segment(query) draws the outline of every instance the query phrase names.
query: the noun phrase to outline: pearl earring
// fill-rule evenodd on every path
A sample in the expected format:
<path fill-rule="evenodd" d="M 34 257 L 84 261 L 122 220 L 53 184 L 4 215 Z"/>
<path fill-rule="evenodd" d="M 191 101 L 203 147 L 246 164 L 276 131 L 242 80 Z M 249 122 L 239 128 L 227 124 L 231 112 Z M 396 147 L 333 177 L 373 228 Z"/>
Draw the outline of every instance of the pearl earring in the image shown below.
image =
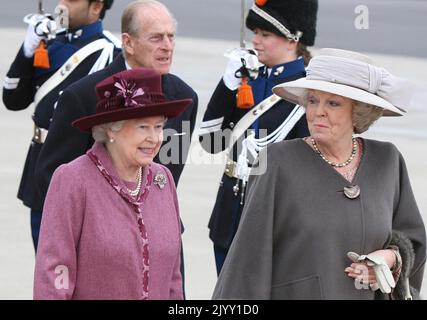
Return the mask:
<path fill-rule="evenodd" d="M 114 143 L 115 140 L 113 138 L 109 138 L 109 142 L 112 143 Z"/>

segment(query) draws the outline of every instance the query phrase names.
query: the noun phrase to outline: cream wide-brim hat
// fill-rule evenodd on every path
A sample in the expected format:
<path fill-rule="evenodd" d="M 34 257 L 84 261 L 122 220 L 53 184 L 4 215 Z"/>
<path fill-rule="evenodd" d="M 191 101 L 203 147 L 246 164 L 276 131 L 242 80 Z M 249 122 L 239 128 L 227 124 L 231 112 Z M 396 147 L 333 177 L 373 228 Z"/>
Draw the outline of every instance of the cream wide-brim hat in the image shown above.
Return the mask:
<path fill-rule="evenodd" d="M 303 98 L 307 96 L 307 90 L 312 89 L 334 94 L 379 107 L 384 109 L 383 116 L 399 116 L 404 115 L 407 111 L 401 106 L 409 103 L 411 95 L 408 89 L 408 84 L 406 80 L 394 77 L 388 73 L 385 69 L 373 66 L 370 62 L 370 58 L 364 55 L 354 52 L 345 50 L 328 48 L 321 50 L 319 55 L 311 59 L 307 69 L 307 76 L 294 81 L 283 83 L 278 85 L 273 88 L 273 93 L 290 102 L 304 106 Z M 374 85 L 369 82 L 375 82 Z"/>

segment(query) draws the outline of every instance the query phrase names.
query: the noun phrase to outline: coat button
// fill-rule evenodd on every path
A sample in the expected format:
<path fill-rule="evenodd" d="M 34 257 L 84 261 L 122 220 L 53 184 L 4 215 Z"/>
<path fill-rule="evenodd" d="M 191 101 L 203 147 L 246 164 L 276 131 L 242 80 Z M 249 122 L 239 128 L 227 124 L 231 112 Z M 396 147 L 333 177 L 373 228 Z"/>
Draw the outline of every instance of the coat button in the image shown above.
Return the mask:
<path fill-rule="evenodd" d="M 344 193 L 347 198 L 351 199 L 355 199 L 359 197 L 360 193 L 360 187 L 357 185 L 351 185 L 353 186 L 344 187 Z"/>

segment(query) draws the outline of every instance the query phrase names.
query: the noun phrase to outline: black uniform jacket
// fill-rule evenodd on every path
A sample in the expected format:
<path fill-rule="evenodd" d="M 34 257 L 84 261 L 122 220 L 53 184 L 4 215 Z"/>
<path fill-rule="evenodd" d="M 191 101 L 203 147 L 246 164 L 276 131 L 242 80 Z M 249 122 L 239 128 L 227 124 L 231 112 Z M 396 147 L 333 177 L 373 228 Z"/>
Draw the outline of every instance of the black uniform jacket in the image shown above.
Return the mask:
<path fill-rule="evenodd" d="M 71 126 L 72 122 L 76 119 L 94 114 L 96 110 L 96 98 L 95 87 L 97 83 L 118 72 L 126 70 L 125 61 L 121 53 L 109 66 L 78 81 L 64 91 L 59 100 L 47 139 L 42 148 L 36 167 L 35 176 L 39 197 L 42 205 L 45 198 L 52 175 L 56 168 L 62 164 L 67 163 L 82 155 L 91 147 L 94 142 L 91 133 L 85 133 Z M 171 158 L 173 163 L 164 163 L 172 173 L 175 183 L 177 184 L 185 163 L 189 149 L 191 135 L 193 131 L 197 114 L 198 98 L 196 93 L 183 81 L 175 75 L 169 74 L 162 76 L 163 90 L 166 98 L 171 100 L 189 98 L 193 99 L 193 103 L 179 117 L 168 120 L 165 126 L 165 137 L 169 129 L 182 134 L 178 135 L 169 135 L 168 140 L 164 142 L 160 152 L 162 160 Z M 178 144 L 183 147 L 178 150 L 169 148 Z M 181 151 L 178 159 L 176 152 Z M 158 156 L 153 160 L 159 162 Z"/>
<path fill-rule="evenodd" d="M 210 100 L 202 122 L 200 140 L 202 146 L 208 153 L 216 153 L 222 151 L 227 147 L 231 131 L 238 122 L 251 109 L 240 109 L 236 107 L 236 92 L 227 88 L 221 79 Z M 238 226 L 243 206 L 241 202 L 241 182 L 239 182 L 240 189 L 236 196 L 233 188 L 236 184 L 237 178 L 231 178 L 224 174 L 221 183 L 209 223 L 210 237 L 217 246 L 227 249 L 230 245 Z M 272 89 L 275 85 L 305 76 L 305 70 L 302 58 L 294 61 L 275 66 L 268 72 L 265 67 L 261 68 L 257 80 L 250 81 L 256 105 L 272 94 Z M 294 109 L 295 105 L 282 99 L 252 124 L 251 129 L 264 129 L 268 135 L 279 127 Z M 292 139 L 309 135 L 305 116 L 303 116 L 288 134 L 286 139 Z M 232 160 L 237 161 L 243 137 L 234 144 L 231 155 Z"/>

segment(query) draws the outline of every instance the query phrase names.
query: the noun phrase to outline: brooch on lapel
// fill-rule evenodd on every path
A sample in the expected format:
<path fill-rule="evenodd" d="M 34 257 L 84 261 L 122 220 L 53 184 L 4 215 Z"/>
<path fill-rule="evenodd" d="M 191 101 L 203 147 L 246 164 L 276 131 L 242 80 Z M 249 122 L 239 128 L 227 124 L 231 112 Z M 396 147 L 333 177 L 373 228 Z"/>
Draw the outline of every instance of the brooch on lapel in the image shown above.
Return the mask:
<path fill-rule="evenodd" d="M 165 175 L 163 173 L 159 172 L 155 175 L 154 180 L 154 184 L 158 185 L 158 187 L 162 190 L 165 186 L 167 183 L 167 179 Z"/>
<path fill-rule="evenodd" d="M 344 187 L 344 193 L 347 198 L 351 199 L 355 199 L 359 197 L 360 193 L 360 187 L 357 185 L 350 185 L 352 186 Z"/>

